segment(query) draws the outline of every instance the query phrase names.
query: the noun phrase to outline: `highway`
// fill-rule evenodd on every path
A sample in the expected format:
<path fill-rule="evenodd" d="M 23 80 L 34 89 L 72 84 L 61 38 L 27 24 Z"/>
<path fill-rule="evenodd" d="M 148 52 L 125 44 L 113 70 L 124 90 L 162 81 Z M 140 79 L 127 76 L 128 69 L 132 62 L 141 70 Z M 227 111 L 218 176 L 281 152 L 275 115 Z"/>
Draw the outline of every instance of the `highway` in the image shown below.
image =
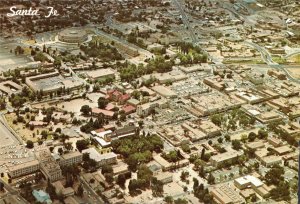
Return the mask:
<path fill-rule="evenodd" d="M 262 58 L 269 66 L 273 68 L 278 69 L 284 72 L 289 80 L 294 82 L 296 83 L 300 83 L 300 80 L 298 79 L 293 78 L 287 70 L 281 65 L 273 61 L 272 57 L 268 51 L 264 48 L 257 44 L 250 41 L 245 41 L 245 44 L 249 45 L 257 50 L 261 53 Z"/>
<path fill-rule="evenodd" d="M 140 53 L 143 54 L 149 58 L 151 58 L 155 55 L 153 54 L 152 53 L 133 44 L 128 42 L 125 40 L 112 35 L 104 32 L 99 29 L 97 29 L 95 33 L 98 35 L 101 35 L 107 38 L 113 39 L 112 40 L 121 43 L 119 44 L 123 44 L 136 50 Z"/>

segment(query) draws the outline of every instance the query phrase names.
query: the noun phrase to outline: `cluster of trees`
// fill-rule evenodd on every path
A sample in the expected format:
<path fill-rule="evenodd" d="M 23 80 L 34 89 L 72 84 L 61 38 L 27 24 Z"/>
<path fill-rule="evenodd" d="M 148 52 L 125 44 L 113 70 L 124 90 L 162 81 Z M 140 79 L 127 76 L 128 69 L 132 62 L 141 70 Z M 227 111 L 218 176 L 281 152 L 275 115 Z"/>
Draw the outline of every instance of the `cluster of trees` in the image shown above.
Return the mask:
<path fill-rule="evenodd" d="M 104 127 L 102 126 L 108 122 L 104 119 L 104 116 L 98 116 L 94 121 L 93 118 L 89 118 L 91 119 L 85 124 L 80 127 L 80 130 L 83 132 L 88 133 L 95 129 L 98 129 Z"/>
<path fill-rule="evenodd" d="M 116 180 L 116 182 L 121 188 L 125 188 L 125 183 L 127 179 L 131 178 L 131 173 L 130 171 L 128 172 L 123 174 L 119 174 Z"/>
<path fill-rule="evenodd" d="M 209 194 L 208 189 L 204 189 L 204 185 L 203 184 L 199 184 L 199 181 L 195 178 L 193 178 L 193 183 L 194 181 L 193 188 L 194 196 L 198 198 L 200 202 L 202 202 L 208 204 L 212 203 L 212 199 L 213 200 L 211 195 Z"/>
<path fill-rule="evenodd" d="M 290 200 L 290 185 L 284 179 L 284 168 L 278 165 L 274 165 L 266 174 L 265 176 L 265 180 L 268 185 L 274 185 L 277 187 L 270 191 L 270 197 L 276 200 Z"/>
<path fill-rule="evenodd" d="M 24 49 L 20 46 L 18 45 L 15 49 L 14 51 L 15 55 L 19 55 L 24 54 Z"/>
<path fill-rule="evenodd" d="M 91 143 L 87 140 L 83 139 L 82 140 L 78 140 L 76 143 L 76 147 L 80 153 L 82 150 L 83 150 L 88 148 L 90 144 Z"/>
<path fill-rule="evenodd" d="M 129 168 L 133 171 L 135 171 L 140 164 L 146 163 L 152 160 L 152 153 L 153 151 L 160 152 L 163 147 L 163 142 L 159 136 L 155 135 L 145 136 L 138 136 L 117 140 L 113 140 L 111 144 L 114 151 L 115 152 L 122 155 L 125 159 L 125 161 L 129 166 Z"/>
<path fill-rule="evenodd" d="M 182 155 L 181 155 L 179 150 L 175 151 L 177 150 L 173 150 L 168 153 L 163 152 L 162 155 L 162 157 L 168 161 L 168 162 L 175 163 L 181 160 L 182 159 Z"/>
<path fill-rule="evenodd" d="M 173 61 L 166 61 L 162 56 L 158 56 L 158 57 L 149 60 L 147 65 L 139 64 L 137 67 L 137 65 L 125 63 L 121 65 L 120 69 L 119 67 L 120 76 L 123 81 L 127 81 L 129 82 L 143 75 L 150 74 L 154 72 L 155 71 L 161 73 L 168 72 L 172 70 L 172 67 L 174 63 Z"/>
<path fill-rule="evenodd" d="M 146 48 L 146 44 L 145 46 L 143 39 L 138 39 L 138 34 L 137 34 L 133 32 L 131 32 L 127 37 L 128 42 L 135 44 L 140 47 L 145 48 Z"/>
<path fill-rule="evenodd" d="M 101 43 L 100 41 L 96 40 L 89 43 L 88 46 L 81 45 L 80 48 L 87 56 L 96 58 L 96 57 L 104 61 L 121 60 L 123 60 L 123 58 L 116 48 L 108 44 Z"/>
<path fill-rule="evenodd" d="M 97 169 L 97 162 L 93 159 L 90 158 L 89 153 L 84 153 L 83 156 L 83 163 L 82 165 L 84 169 L 88 171 L 88 170 L 93 171 Z"/>
<path fill-rule="evenodd" d="M 281 124 L 285 124 L 282 122 L 273 122 L 268 125 L 268 129 L 271 131 L 275 132 L 278 136 L 288 142 L 288 144 L 292 145 L 296 147 L 298 147 L 298 141 L 296 140 L 297 136 L 292 136 L 283 130 L 279 128 L 280 123 Z"/>
<path fill-rule="evenodd" d="M 145 165 L 140 165 L 137 172 L 137 179 L 134 179 L 130 180 L 128 188 L 129 188 L 129 193 L 132 195 L 139 193 L 140 190 L 144 190 L 148 188 L 151 188 L 152 190 L 153 196 L 162 196 L 164 191 L 163 188 L 163 184 L 162 182 L 157 180 L 157 178 L 153 177 L 153 172 Z"/>
<path fill-rule="evenodd" d="M 77 181 L 77 176 L 79 175 L 80 171 L 80 170 L 77 165 L 73 165 L 71 166 L 66 166 L 62 167 L 62 173 L 66 178 L 66 182 L 65 187 L 73 187 L 74 182 Z"/>
<path fill-rule="evenodd" d="M 32 54 L 35 61 L 39 61 L 43 62 L 48 61 L 48 58 L 41 52 L 36 53 L 33 49 L 31 52 L 31 56 Z"/>
<path fill-rule="evenodd" d="M 32 185 L 31 183 L 27 182 L 23 183 L 21 183 L 19 187 L 20 187 L 21 191 L 20 195 L 24 198 L 30 203 L 34 203 L 35 201 L 35 199 L 32 193 L 33 190 Z"/>
<path fill-rule="evenodd" d="M 104 109 L 107 105 L 109 102 L 109 100 L 103 97 L 99 97 L 98 101 L 96 102 L 98 102 L 98 106 L 100 109 Z"/>
<path fill-rule="evenodd" d="M 188 204 L 188 201 L 187 200 L 183 198 L 179 198 L 175 200 L 174 201 L 173 197 L 169 196 L 166 196 L 164 199 L 164 201 L 168 204 L 174 204 L 172 203 L 177 204 Z"/>
<path fill-rule="evenodd" d="M 197 46 L 195 46 L 191 43 L 184 42 L 180 42 L 176 44 L 177 47 L 180 52 L 178 55 L 178 56 L 180 60 L 181 64 L 187 64 L 202 63 L 206 63 L 208 59 L 208 56 Z"/>
<path fill-rule="evenodd" d="M 255 118 L 250 117 L 244 113 L 241 109 L 235 109 L 226 114 L 215 114 L 210 117 L 211 120 L 215 125 L 220 126 L 224 125 L 225 126 L 227 130 L 236 130 L 238 125 L 246 127 L 255 123 Z"/>

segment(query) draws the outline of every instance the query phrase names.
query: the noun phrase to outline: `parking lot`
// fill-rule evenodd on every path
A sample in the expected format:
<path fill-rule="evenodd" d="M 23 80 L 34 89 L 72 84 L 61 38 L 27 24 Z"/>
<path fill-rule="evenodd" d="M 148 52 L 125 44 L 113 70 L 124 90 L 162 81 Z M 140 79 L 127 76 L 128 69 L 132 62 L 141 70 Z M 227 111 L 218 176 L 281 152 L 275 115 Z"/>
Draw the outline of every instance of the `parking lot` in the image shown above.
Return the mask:
<path fill-rule="evenodd" d="M 0 147 L 0 171 L 5 171 L 8 166 L 16 165 L 21 164 L 28 161 L 32 160 L 34 157 L 34 155 L 33 150 L 29 150 L 23 145 L 7 145 L 9 146 L 4 146 Z"/>

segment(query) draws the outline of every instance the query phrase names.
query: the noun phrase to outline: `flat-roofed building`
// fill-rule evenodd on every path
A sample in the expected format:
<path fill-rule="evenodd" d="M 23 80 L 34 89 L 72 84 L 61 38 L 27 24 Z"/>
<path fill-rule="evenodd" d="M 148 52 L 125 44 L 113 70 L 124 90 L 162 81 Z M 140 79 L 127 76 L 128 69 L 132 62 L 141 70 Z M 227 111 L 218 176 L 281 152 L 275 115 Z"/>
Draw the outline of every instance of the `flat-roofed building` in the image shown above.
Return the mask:
<path fill-rule="evenodd" d="M 207 138 L 207 135 L 205 133 L 198 129 L 197 125 L 189 121 L 184 122 L 181 126 L 185 131 L 185 134 L 184 135 L 190 138 L 190 140 L 194 142 L 199 140 Z"/>
<path fill-rule="evenodd" d="M 112 111 L 110 111 L 98 108 L 92 108 L 92 115 L 95 116 L 99 116 L 104 115 L 104 117 L 109 119 L 113 118 L 113 117 L 115 113 Z"/>
<path fill-rule="evenodd" d="M 263 165 L 267 167 L 277 164 L 281 164 L 283 160 L 282 159 L 281 157 L 273 155 L 269 156 L 267 156 L 262 158 L 261 161 Z"/>
<path fill-rule="evenodd" d="M 11 178 L 15 178 L 21 176 L 33 173 L 39 170 L 40 167 L 39 162 L 38 160 L 34 160 L 20 164 L 8 167 L 8 174 Z"/>
<path fill-rule="evenodd" d="M 27 77 L 25 81 L 28 86 L 35 92 L 39 91 L 43 91 L 45 93 L 58 92 L 56 91 L 63 90 L 68 90 L 72 91 L 81 88 L 83 85 L 83 83 L 75 78 L 71 77 L 63 77 L 56 69 L 55 71 L 50 73 Z"/>
<path fill-rule="evenodd" d="M 220 128 L 210 121 L 206 120 L 198 120 L 197 123 L 198 126 L 201 131 L 205 133 L 208 137 L 212 137 L 216 136 L 221 135 L 221 128 Z"/>
<path fill-rule="evenodd" d="M 273 137 L 268 137 L 268 142 L 275 147 L 278 147 L 282 145 L 282 141 L 280 139 Z"/>
<path fill-rule="evenodd" d="M 242 199 L 238 193 L 233 189 L 227 185 L 226 184 L 222 184 L 220 185 L 211 187 L 210 189 L 209 187 L 209 191 L 213 198 L 216 203 L 223 204 L 235 204 L 242 203 L 243 200 Z"/>
<path fill-rule="evenodd" d="M 90 79 L 94 81 L 103 79 L 108 78 L 115 78 L 115 72 L 110 68 L 106 68 L 108 69 L 100 69 L 91 71 L 87 71 L 86 74 L 88 77 Z"/>
<path fill-rule="evenodd" d="M 160 172 L 155 176 L 157 179 L 157 180 L 162 182 L 163 184 L 170 183 L 173 181 L 173 174 L 169 172 Z"/>
<path fill-rule="evenodd" d="M 164 86 L 158 85 L 151 88 L 151 89 L 160 95 L 167 98 L 173 98 L 177 97 L 177 94 L 175 92 L 168 88 Z"/>
<path fill-rule="evenodd" d="M 52 182 L 56 181 L 62 178 L 62 172 L 59 165 L 53 157 L 48 149 L 41 149 L 43 150 L 39 150 L 36 154 L 36 156 L 40 163 L 40 169 L 48 181 Z"/>
<path fill-rule="evenodd" d="M 225 82 L 221 79 L 223 78 L 219 77 L 213 76 L 215 77 L 209 77 L 208 79 L 208 77 L 203 80 L 203 83 L 219 91 L 223 91 L 225 88 Z"/>
<path fill-rule="evenodd" d="M 296 122 L 291 122 L 293 123 L 283 125 L 279 125 L 279 128 L 283 131 L 292 136 L 296 136 L 296 135 L 300 134 L 300 124 L 299 124 Z"/>
<path fill-rule="evenodd" d="M 0 91 L 6 95 L 10 96 L 12 94 L 16 94 L 21 92 L 22 88 L 23 87 L 19 85 L 12 81 L 5 81 L 0 83 Z"/>
<path fill-rule="evenodd" d="M 59 161 L 59 165 L 62 166 L 70 166 L 76 164 L 78 164 L 82 162 L 82 153 L 78 152 L 79 151 L 75 151 L 73 152 L 67 153 L 60 156 L 62 158 Z"/>
<path fill-rule="evenodd" d="M 277 153 L 275 154 L 282 155 L 289 153 L 293 151 L 293 149 L 292 149 L 287 145 L 283 146 L 275 148 L 274 147 L 274 151 Z"/>
<path fill-rule="evenodd" d="M 53 182 L 52 184 L 55 188 L 55 191 L 57 195 L 60 195 L 64 197 L 73 196 L 74 194 L 75 193 L 73 188 L 69 187 L 65 188 L 62 183 L 61 181 L 55 181 L 57 182 Z"/>
<path fill-rule="evenodd" d="M 152 102 L 147 103 L 140 105 L 137 106 L 137 110 L 136 111 L 139 116 L 144 116 L 144 117 L 149 115 L 151 112 L 152 111 L 156 108 L 164 108 L 168 107 L 168 101 L 165 99 L 162 99 Z"/>
<path fill-rule="evenodd" d="M 254 189 L 254 191 L 262 197 L 265 198 L 269 197 L 270 193 L 271 190 L 275 188 L 275 186 L 267 186 L 265 183 L 264 185 Z"/>
<path fill-rule="evenodd" d="M 186 108 L 187 110 L 193 114 L 193 110 L 197 111 L 198 112 L 203 116 L 205 116 L 230 110 L 232 109 L 239 108 L 241 105 L 246 103 L 246 102 L 234 96 L 234 95 L 230 96 L 224 95 L 220 93 L 208 93 L 210 94 L 206 94 L 191 96 L 192 104 L 190 107 Z"/>
<path fill-rule="evenodd" d="M 84 153 L 88 153 L 91 159 L 93 159 L 97 162 L 97 166 L 101 167 L 101 166 L 105 165 L 109 165 L 117 163 L 117 156 L 116 154 L 112 152 L 101 154 L 94 148 L 90 148 L 82 151 L 83 155 Z"/>
<path fill-rule="evenodd" d="M 250 186 L 253 188 L 257 188 L 263 185 L 263 182 L 259 179 L 251 175 L 247 175 L 242 177 L 241 177 L 234 180 L 234 183 L 237 188 L 241 189 L 241 190 L 246 188 Z"/>
<path fill-rule="evenodd" d="M 216 155 L 212 156 L 210 159 L 211 162 L 213 166 L 217 167 L 224 163 L 225 162 L 231 162 L 235 159 L 236 159 L 243 154 L 239 152 L 234 150 L 230 150 L 230 151 Z"/>
<path fill-rule="evenodd" d="M 262 141 L 259 141 L 255 142 L 251 142 L 246 144 L 246 147 L 249 149 L 253 149 L 254 150 L 265 147 L 265 145 Z"/>

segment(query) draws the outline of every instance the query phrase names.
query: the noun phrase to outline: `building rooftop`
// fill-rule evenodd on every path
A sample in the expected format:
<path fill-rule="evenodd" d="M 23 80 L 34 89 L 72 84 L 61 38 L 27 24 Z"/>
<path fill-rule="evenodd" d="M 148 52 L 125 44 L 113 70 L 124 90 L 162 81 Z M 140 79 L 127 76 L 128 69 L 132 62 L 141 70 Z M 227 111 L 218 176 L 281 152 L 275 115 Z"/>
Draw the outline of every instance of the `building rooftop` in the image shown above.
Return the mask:
<path fill-rule="evenodd" d="M 11 171 L 13 171 L 21 169 L 35 165 L 39 165 L 39 161 L 37 160 L 32 160 L 32 161 L 21 163 L 23 164 L 20 164 L 12 166 L 8 166 L 8 170 Z"/>
<path fill-rule="evenodd" d="M 112 158 L 116 158 L 117 156 L 116 154 L 112 152 L 101 154 L 94 148 L 91 148 L 83 150 L 82 149 L 82 153 L 89 153 L 90 158 L 93 159 L 98 162 L 104 160 L 110 159 Z"/>

